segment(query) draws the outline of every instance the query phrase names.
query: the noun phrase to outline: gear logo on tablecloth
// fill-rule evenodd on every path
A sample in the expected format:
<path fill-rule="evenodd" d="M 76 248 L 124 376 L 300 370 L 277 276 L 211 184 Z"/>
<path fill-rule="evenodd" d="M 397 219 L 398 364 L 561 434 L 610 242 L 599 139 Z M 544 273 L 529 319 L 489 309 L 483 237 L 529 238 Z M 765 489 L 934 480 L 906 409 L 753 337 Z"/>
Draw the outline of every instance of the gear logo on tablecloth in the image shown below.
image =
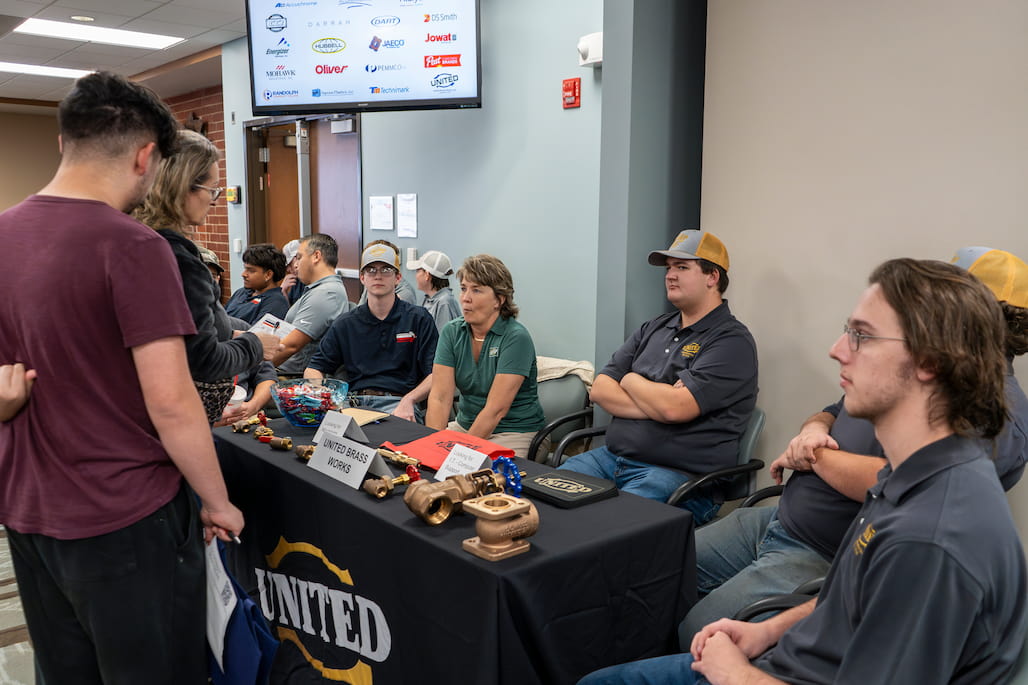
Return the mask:
<path fill-rule="evenodd" d="M 373 669 L 369 662 L 380 663 L 388 659 L 391 649 L 391 635 L 387 620 L 377 602 L 354 592 L 355 585 L 349 571 L 333 564 L 319 547 L 303 542 L 290 542 L 281 537 L 274 550 L 266 557 L 268 569 L 255 568 L 261 609 L 266 619 L 274 626 L 280 641 L 293 643 L 307 662 L 327 680 L 355 685 L 374 685 Z M 341 664 L 331 662 L 338 660 L 339 647 L 354 654 L 353 663 Z"/>

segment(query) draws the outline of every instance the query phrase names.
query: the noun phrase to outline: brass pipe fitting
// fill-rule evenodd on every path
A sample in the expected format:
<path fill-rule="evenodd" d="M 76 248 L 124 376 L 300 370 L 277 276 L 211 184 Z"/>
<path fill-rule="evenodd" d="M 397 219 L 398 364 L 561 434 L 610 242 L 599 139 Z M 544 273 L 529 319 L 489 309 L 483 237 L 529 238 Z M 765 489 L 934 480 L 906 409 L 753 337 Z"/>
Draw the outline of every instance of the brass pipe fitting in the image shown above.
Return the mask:
<path fill-rule="evenodd" d="M 446 521 L 453 514 L 461 510 L 461 503 L 465 500 L 491 493 L 502 492 L 505 485 L 505 477 L 488 469 L 484 469 L 467 474 L 451 476 L 441 482 L 418 481 L 410 485 L 404 494 L 404 501 L 412 512 L 430 525 L 438 525 Z"/>
<path fill-rule="evenodd" d="M 463 503 L 464 510 L 476 517 L 476 536 L 463 541 L 462 546 L 468 552 L 489 561 L 496 561 L 508 558 L 528 551 L 530 544 L 525 538 L 532 536 L 538 530 L 539 522 L 538 511 L 532 502 L 503 493 L 495 493 L 467 500 Z"/>

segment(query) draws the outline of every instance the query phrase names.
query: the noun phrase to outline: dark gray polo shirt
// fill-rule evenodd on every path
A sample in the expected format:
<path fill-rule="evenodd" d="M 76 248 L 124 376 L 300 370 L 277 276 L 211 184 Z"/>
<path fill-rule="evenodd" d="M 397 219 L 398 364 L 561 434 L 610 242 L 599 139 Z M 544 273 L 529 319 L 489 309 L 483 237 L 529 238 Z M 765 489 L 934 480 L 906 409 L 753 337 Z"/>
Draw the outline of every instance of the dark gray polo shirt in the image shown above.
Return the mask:
<path fill-rule="evenodd" d="M 600 372 L 619 382 L 630 370 L 652 381 L 674 385 L 680 379 L 699 404 L 700 416 L 687 423 L 667 424 L 649 420 L 614 418 L 606 433 L 606 444 L 616 455 L 655 465 L 696 473 L 703 473 L 736 464 L 740 438 L 757 400 L 757 356 L 755 343 L 748 329 L 731 314 L 726 300 L 694 325 L 680 328 L 680 313 L 676 311 L 656 318 L 644 324 L 623 345 Z"/>
<path fill-rule="evenodd" d="M 885 684 L 946 683 L 973 685 L 1006 682 L 1023 646 L 1028 625 L 1027 584 L 1024 552 L 994 467 L 979 443 L 952 435 L 918 450 L 895 471 L 886 465 L 850 527 L 828 575 L 816 610 L 785 633 L 777 646 L 754 662 L 757 667 L 789 683 Z"/>

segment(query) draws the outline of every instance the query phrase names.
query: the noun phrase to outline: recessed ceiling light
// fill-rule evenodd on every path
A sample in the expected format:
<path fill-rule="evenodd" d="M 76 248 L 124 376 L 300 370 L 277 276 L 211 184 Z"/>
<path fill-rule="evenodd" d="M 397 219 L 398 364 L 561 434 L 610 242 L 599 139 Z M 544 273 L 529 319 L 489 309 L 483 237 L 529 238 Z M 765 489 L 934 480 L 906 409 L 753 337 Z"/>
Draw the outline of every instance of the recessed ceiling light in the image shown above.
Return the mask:
<path fill-rule="evenodd" d="M 13 30 L 18 33 L 72 40 L 153 49 L 163 49 L 183 41 L 184 38 L 78 24 L 33 18 L 30 18 Z"/>
<path fill-rule="evenodd" d="M 70 18 L 75 21 L 82 22 L 91 22 L 95 21 L 95 18 L 90 16 L 84 15 L 72 15 Z"/>
<path fill-rule="evenodd" d="M 5 62 L 0 62 L 0 72 L 14 73 L 46 76 L 73 79 L 77 79 L 91 73 L 93 71 L 35 65 L 23 64 Z"/>

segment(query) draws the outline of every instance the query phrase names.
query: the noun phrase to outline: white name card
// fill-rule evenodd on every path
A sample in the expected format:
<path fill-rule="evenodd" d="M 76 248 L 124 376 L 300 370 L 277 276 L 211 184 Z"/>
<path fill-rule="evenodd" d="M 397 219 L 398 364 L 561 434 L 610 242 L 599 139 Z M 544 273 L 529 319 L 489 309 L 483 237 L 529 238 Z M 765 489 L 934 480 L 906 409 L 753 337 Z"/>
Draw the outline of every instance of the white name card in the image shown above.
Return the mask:
<path fill-rule="evenodd" d="M 278 337 L 283 338 L 295 329 L 293 325 L 269 313 L 265 313 L 262 318 L 252 325 L 248 332 L 257 333 L 267 333 Z"/>
<path fill-rule="evenodd" d="M 375 448 L 369 447 L 330 432 L 325 432 L 307 464 L 312 468 L 355 489 L 359 489 L 367 473 L 377 476 L 391 477 L 391 472 Z"/>
<path fill-rule="evenodd" d="M 435 480 L 441 481 L 452 475 L 460 475 L 480 470 L 487 467 L 491 462 L 489 456 L 463 445 L 458 444 L 453 447 L 436 473 Z"/>
<path fill-rule="evenodd" d="M 353 440 L 365 443 L 369 441 L 361 427 L 353 417 L 339 411 L 334 410 L 327 412 L 312 441 L 316 445 L 320 444 L 321 437 L 327 432 Z"/>

